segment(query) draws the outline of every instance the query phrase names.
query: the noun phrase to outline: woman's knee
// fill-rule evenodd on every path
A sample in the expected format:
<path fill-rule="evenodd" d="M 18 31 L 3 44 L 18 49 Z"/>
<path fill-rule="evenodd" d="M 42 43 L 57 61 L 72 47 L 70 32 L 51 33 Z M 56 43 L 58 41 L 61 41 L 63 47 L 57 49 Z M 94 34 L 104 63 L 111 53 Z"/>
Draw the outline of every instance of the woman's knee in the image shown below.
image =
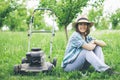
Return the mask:
<path fill-rule="evenodd" d="M 99 46 L 95 46 L 97 47 L 95 49 L 101 50 L 103 49 Z"/>
<path fill-rule="evenodd" d="M 92 53 L 94 52 L 89 50 L 83 49 L 85 54 Z"/>
<path fill-rule="evenodd" d="M 96 46 L 96 48 L 92 51 L 96 54 L 98 54 L 102 53 L 102 47 L 98 46 Z"/>
<path fill-rule="evenodd" d="M 102 48 L 100 46 L 96 46 L 96 48 Z"/>
<path fill-rule="evenodd" d="M 81 52 L 83 51 L 84 53 L 88 53 L 92 52 L 92 51 L 85 49 L 84 48 Z"/>

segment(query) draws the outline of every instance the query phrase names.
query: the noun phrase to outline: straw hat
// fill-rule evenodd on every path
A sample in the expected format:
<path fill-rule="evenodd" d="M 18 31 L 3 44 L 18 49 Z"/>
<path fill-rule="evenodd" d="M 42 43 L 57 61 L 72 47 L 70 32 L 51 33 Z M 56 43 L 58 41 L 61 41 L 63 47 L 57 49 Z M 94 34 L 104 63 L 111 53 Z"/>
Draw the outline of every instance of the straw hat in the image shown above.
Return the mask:
<path fill-rule="evenodd" d="M 83 17 L 80 17 L 77 21 L 72 23 L 73 28 L 74 27 L 79 23 L 88 23 L 90 28 L 91 27 L 92 27 L 94 23 L 89 21 L 87 17 L 81 16 Z"/>

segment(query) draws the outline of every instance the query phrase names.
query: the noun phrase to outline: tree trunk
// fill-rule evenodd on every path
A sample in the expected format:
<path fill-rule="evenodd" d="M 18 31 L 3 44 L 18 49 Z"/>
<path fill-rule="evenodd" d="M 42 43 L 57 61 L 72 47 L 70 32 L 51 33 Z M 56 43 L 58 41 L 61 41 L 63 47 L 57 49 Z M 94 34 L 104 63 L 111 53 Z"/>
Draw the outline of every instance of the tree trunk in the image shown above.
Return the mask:
<path fill-rule="evenodd" d="M 68 37 L 67 26 L 65 26 L 65 29 L 66 39 L 68 42 Z"/>

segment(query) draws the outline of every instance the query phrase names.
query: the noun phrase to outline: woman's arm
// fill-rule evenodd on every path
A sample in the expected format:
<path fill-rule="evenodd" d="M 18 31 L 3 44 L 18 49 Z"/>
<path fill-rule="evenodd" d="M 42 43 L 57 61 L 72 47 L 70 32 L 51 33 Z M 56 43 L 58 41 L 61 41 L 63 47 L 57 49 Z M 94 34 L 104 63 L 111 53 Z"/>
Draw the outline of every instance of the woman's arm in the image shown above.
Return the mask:
<path fill-rule="evenodd" d="M 106 46 L 106 43 L 102 40 L 94 40 L 94 43 L 99 46 L 104 47 L 102 46 Z"/>
<path fill-rule="evenodd" d="M 100 40 L 93 40 L 89 43 L 85 44 L 82 45 L 82 48 L 89 50 L 93 50 L 96 46 L 97 45 L 102 47 L 107 45 L 106 44 L 104 41 Z"/>
<path fill-rule="evenodd" d="M 83 48 L 89 50 L 93 50 L 96 46 L 96 44 L 92 43 L 85 43 L 87 44 L 83 44 L 82 47 Z"/>

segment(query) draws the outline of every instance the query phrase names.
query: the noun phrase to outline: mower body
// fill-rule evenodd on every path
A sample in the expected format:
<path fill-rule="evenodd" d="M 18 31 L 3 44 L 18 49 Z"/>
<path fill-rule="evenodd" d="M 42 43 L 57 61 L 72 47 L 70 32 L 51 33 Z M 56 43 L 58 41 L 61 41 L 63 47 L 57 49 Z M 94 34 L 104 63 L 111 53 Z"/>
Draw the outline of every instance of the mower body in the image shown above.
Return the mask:
<path fill-rule="evenodd" d="M 43 51 L 41 49 L 37 48 L 35 50 L 35 48 L 30 51 L 32 52 L 27 52 L 26 55 L 26 57 L 22 59 L 22 60 L 21 64 L 17 65 L 14 66 L 14 70 L 15 74 L 19 73 L 28 72 L 39 72 L 50 71 L 53 69 L 51 68 L 55 68 L 53 67 L 57 65 L 55 64 L 54 64 L 56 60 L 54 59 L 52 63 L 48 62 L 45 61 L 45 55 Z"/>

